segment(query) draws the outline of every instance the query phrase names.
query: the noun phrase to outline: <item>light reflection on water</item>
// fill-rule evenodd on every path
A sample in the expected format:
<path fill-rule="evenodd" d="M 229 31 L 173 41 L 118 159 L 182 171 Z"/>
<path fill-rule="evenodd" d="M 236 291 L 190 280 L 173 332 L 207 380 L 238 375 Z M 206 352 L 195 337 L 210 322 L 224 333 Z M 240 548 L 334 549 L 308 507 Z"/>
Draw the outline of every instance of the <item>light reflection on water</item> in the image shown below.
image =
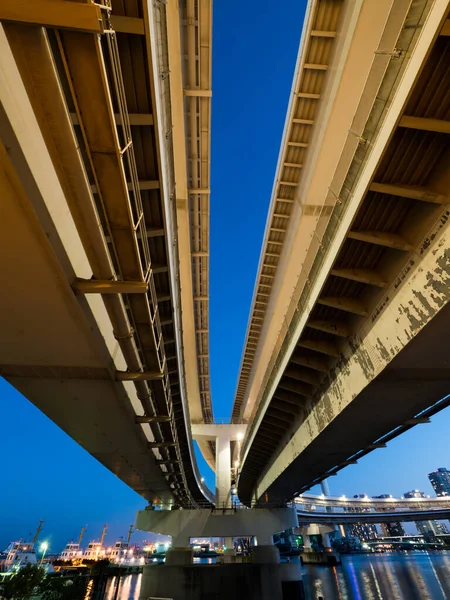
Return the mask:
<path fill-rule="evenodd" d="M 321 597 L 325 600 L 450 600 L 450 553 L 415 552 L 406 554 L 360 555 L 344 556 L 342 566 L 334 567 L 306 566 L 302 568 L 303 578 L 307 600 L 317 600 Z M 117 600 L 139 600 L 142 574 L 128 574 L 120 578 Z M 117 577 L 112 577 L 107 584 L 104 600 L 115 600 Z M 193 561 L 204 564 L 214 564 L 215 558 L 199 559 Z"/>
<path fill-rule="evenodd" d="M 128 574 L 120 577 L 119 584 L 119 588 L 116 596 L 117 576 L 111 577 L 107 583 L 105 593 L 104 600 L 114 600 L 115 596 L 118 600 L 138 600 L 141 586 L 142 574 Z"/>
<path fill-rule="evenodd" d="M 307 600 L 316 600 L 321 596 L 326 600 L 450 600 L 450 554 L 417 552 L 404 554 L 363 555 L 343 556 L 343 565 L 336 568 L 309 566 L 303 566 L 303 578 Z"/>
<path fill-rule="evenodd" d="M 195 564 L 215 564 L 216 562 L 216 558 L 214 557 L 204 558 L 198 557 L 194 557 L 193 562 Z"/>

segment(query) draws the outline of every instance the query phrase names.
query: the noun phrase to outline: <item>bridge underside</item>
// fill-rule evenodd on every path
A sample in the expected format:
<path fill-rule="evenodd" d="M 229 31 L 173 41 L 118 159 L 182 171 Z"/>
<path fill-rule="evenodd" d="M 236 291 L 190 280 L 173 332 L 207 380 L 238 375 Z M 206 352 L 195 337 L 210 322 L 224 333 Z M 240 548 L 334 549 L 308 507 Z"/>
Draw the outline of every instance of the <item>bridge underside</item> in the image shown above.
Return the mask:
<path fill-rule="evenodd" d="M 268 490 L 269 500 L 290 498 L 294 493 L 300 493 L 311 486 L 311 482 L 327 473 L 333 474 L 335 466 L 351 464 L 370 451 L 372 445 L 381 447 L 392 438 L 387 432 L 392 432 L 397 436 L 399 424 L 409 428 L 408 421 L 447 395 L 450 390 L 450 358 L 447 350 L 450 343 L 450 306 L 446 306 L 371 383 L 312 440 L 301 453 L 299 457 L 291 463 Z"/>
<path fill-rule="evenodd" d="M 390 61 L 356 153 L 339 194 L 330 194 L 328 211 L 323 213 L 317 229 L 323 233 L 322 241 L 311 240 L 317 254 L 273 369 L 269 375 L 250 432 L 238 488 L 240 499 L 246 502 L 268 496 L 269 502 L 287 500 L 385 443 L 395 435 L 420 422 L 419 413 L 440 401 L 449 391 L 449 362 L 447 350 L 449 342 L 450 309 L 445 307 L 449 299 L 450 251 L 448 212 L 450 177 L 450 94 L 450 41 L 448 23 L 442 21 L 449 8 L 443 4 L 435 25 L 429 24 L 429 52 L 405 65 L 403 71 Z M 394 94 L 395 82 L 408 86 L 404 73 L 412 80 L 407 92 Z M 409 43 L 404 39 L 406 28 L 395 46 L 403 49 Z"/>
<path fill-rule="evenodd" d="M 99 5 L 54 1 L 62 10 L 48 10 L 48 2 L 36 3 L 37 12 L 18 7 L 10 20 L 34 24 L 6 22 L 0 25 L 0 132 L 2 212 L 0 239 L 3 280 L 2 292 L 0 373 L 103 464 L 150 501 L 188 506 L 204 501 L 189 432 L 189 409 L 183 389 L 182 329 L 178 269 L 176 204 L 170 133 L 170 96 L 167 79 L 159 76 L 168 68 L 163 4 L 114 0 L 111 11 Z M 196 396 L 192 407 L 198 419 L 209 410 Z M 89 31 L 83 15 L 97 11 Z"/>
<path fill-rule="evenodd" d="M 2 373 L 14 387 L 35 404 L 67 433 L 114 473 L 138 492 L 151 501 L 158 497 L 167 502 L 172 501 L 173 495 L 160 469 L 150 457 L 145 434 L 135 425 L 135 414 L 124 384 L 114 381 L 115 368 L 122 369 L 126 366 L 117 343 L 111 335 L 108 340 L 110 353 L 93 318 L 92 307 L 104 325 L 108 325 L 108 316 L 98 300 L 91 305 L 77 300 L 25 193 L 3 145 L 1 149 L 0 191 L 2 200 L 2 217 L 0 221 L 0 252 L 3 277 L 0 361 Z M 80 256 L 79 268 L 90 269 Z M 139 402 L 134 392 L 131 396 L 137 409 Z M 132 392 L 132 384 L 128 384 L 128 392 Z"/>

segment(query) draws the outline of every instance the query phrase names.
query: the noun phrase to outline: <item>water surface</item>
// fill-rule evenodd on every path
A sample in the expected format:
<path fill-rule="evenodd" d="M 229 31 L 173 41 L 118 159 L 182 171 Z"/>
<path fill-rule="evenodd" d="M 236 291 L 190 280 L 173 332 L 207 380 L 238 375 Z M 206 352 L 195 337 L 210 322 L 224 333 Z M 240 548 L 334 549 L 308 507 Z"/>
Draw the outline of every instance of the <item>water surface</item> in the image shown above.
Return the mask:
<path fill-rule="evenodd" d="M 342 557 L 343 565 L 335 568 L 313 566 L 303 567 L 303 578 L 307 600 L 316 600 L 321 597 L 325 600 L 444 600 L 450 599 L 450 553 L 410 552 L 409 553 L 370 555 L 351 555 Z"/>
<path fill-rule="evenodd" d="M 317 600 L 321 597 L 325 600 L 450 600 L 450 553 L 410 552 L 409 553 L 342 556 L 343 564 L 337 567 L 303 566 L 302 573 L 307 600 Z M 131 574 L 121 577 L 117 597 L 115 597 L 117 578 L 113 577 L 109 580 L 106 589 L 105 600 L 139 600 L 142 574 Z M 209 559 L 199 559 L 199 562 L 207 563 Z"/>

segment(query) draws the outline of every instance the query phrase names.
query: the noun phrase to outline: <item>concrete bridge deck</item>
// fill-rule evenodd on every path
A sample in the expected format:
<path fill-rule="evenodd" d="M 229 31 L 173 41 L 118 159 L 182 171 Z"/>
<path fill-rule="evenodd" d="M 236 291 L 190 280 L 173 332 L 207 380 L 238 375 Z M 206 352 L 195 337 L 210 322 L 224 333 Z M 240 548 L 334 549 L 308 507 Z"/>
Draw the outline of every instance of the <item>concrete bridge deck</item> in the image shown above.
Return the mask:
<path fill-rule="evenodd" d="M 261 270 L 257 285 L 251 319 L 260 318 L 261 334 L 248 341 L 243 361 L 252 347 L 255 357 L 242 368 L 235 403 L 235 417 L 250 423 L 244 441 L 238 490 L 241 500 L 249 502 L 268 498 L 269 502 L 287 500 L 385 443 L 398 433 L 425 420 L 422 413 L 434 406 L 442 408 L 449 386 L 447 353 L 449 324 L 449 194 L 449 69 L 448 2 L 396 2 L 383 7 L 378 3 L 342 3 L 342 14 L 328 38 L 335 40 L 336 48 L 322 64 L 328 75 L 313 100 L 318 103 L 308 139 L 307 174 L 292 181 L 289 218 L 284 221 L 283 243 L 276 252 L 271 250 L 273 225 L 269 221 L 261 261 L 269 251 L 274 252 L 271 289 L 263 301 L 260 297 Z M 304 100 L 309 79 L 309 57 L 324 8 L 318 1 L 306 27 L 294 89 L 297 99 Z M 289 112 L 272 203 L 274 208 L 283 196 L 280 171 L 285 165 L 284 152 L 293 147 L 289 136 L 298 124 L 294 108 Z M 310 211 L 313 204 L 318 206 L 317 216 Z"/>
<path fill-rule="evenodd" d="M 184 65 L 172 47 L 181 44 L 180 15 L 167 15 L 165 4 L 112 0 L 112 10 L 104 6 L 58 0 L 51 6 L 37 0 L 32 11 L 22 7 L 0 9 L 1 184 L 3 203 L 0 242 L 5 285 L 2 290 L 0 373 L 93 455 L 149 501 L 192 505 L 210 498 L 197 470 L 190 432 L 190 422 L 211 422 L 207 334 L 202 333 L 208 318 L 208 302 L 203 300 L 201 320 L 194 313 L 193 287 L 198 290 L 199 259 L 190 252 L 198 237 L 209 240 L 208 211 L 203 211 L 202 223 L 196 222 L 192 241 L 188 194 L 195 199 L 204 192 L 209 176 L 209 134 L 204 134 L 200 183 L 192 161 L 186 159 L 184 117 L 172 126 L 171 90 L 179 103 L 174 113 L 185 115 L 185 95 L 197 102 L 202 85 L 210 86 L 211 2 L 203 2 L 199 20 L 190 27 Z M 182 70 L 198 64 L 202 53 L 201 80 L 183 81 Z M 183 139 L 174 162 L 171 132 Z M 209 98 L 199 110 L 209 124 Z M 190 2 L 180 4 L 180 10 L 190 11 Z M 202 277 L 207 279 L 207 261 L 202 268 Z M 174 92 L 181 83 L 181 100 Z M 175 176 L 181 195 L 175 193 Z M 186 106 L 187 116 L 194 108 Z"/>

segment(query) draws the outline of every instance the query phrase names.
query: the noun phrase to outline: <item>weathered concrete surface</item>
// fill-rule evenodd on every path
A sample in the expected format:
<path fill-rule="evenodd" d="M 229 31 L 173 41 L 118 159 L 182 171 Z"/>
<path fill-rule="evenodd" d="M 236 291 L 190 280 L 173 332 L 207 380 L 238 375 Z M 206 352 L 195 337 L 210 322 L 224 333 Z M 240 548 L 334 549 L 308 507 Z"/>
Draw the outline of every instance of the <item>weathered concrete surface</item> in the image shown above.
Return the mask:
<path fill-rule="evenodd" d="M 295 563 L 277 564 L 256 564 L 244 564 L 181 566 L 170 567 L 165 565 L 144 567 L 140 600 L 148 600 L 149 597 L 168 598 L 175 600 L 300 600 L 304 598 L 301 577 L 300 565 Z"/>
<path fill-rule="evenodd" d="M 281 441 L 279 454 L 258 483 L 255 496 L 260 498 L 267 490 L 270 502 L 292 497 L 298 490 L 357 452 L 368 447 L 379 438 L 447 395 L 450 389 L 450 357 L 448 351 L 450 340 L 450 245 L 449 211 L 445 211 L 439 223 L 423 243 L 361 328 L 352 338 L 342 358 L 309 405 L 307 415 L 290 438 Z"/>
<path fill-rule="evenodd" d="M 280 509 L 244 509 L 233 511 L 211 510 L 207 509 L 170 511 L 166 510 L 150 510 L 138 511 L 136 519 L 136 529 L 172 536 L 174 546 L 189 546 L 190 537 L 245 537 L 256 536 L 259 544 L 272 544 L 272 535 L 297 525 L 296 508 L 282 508 Z"/>

